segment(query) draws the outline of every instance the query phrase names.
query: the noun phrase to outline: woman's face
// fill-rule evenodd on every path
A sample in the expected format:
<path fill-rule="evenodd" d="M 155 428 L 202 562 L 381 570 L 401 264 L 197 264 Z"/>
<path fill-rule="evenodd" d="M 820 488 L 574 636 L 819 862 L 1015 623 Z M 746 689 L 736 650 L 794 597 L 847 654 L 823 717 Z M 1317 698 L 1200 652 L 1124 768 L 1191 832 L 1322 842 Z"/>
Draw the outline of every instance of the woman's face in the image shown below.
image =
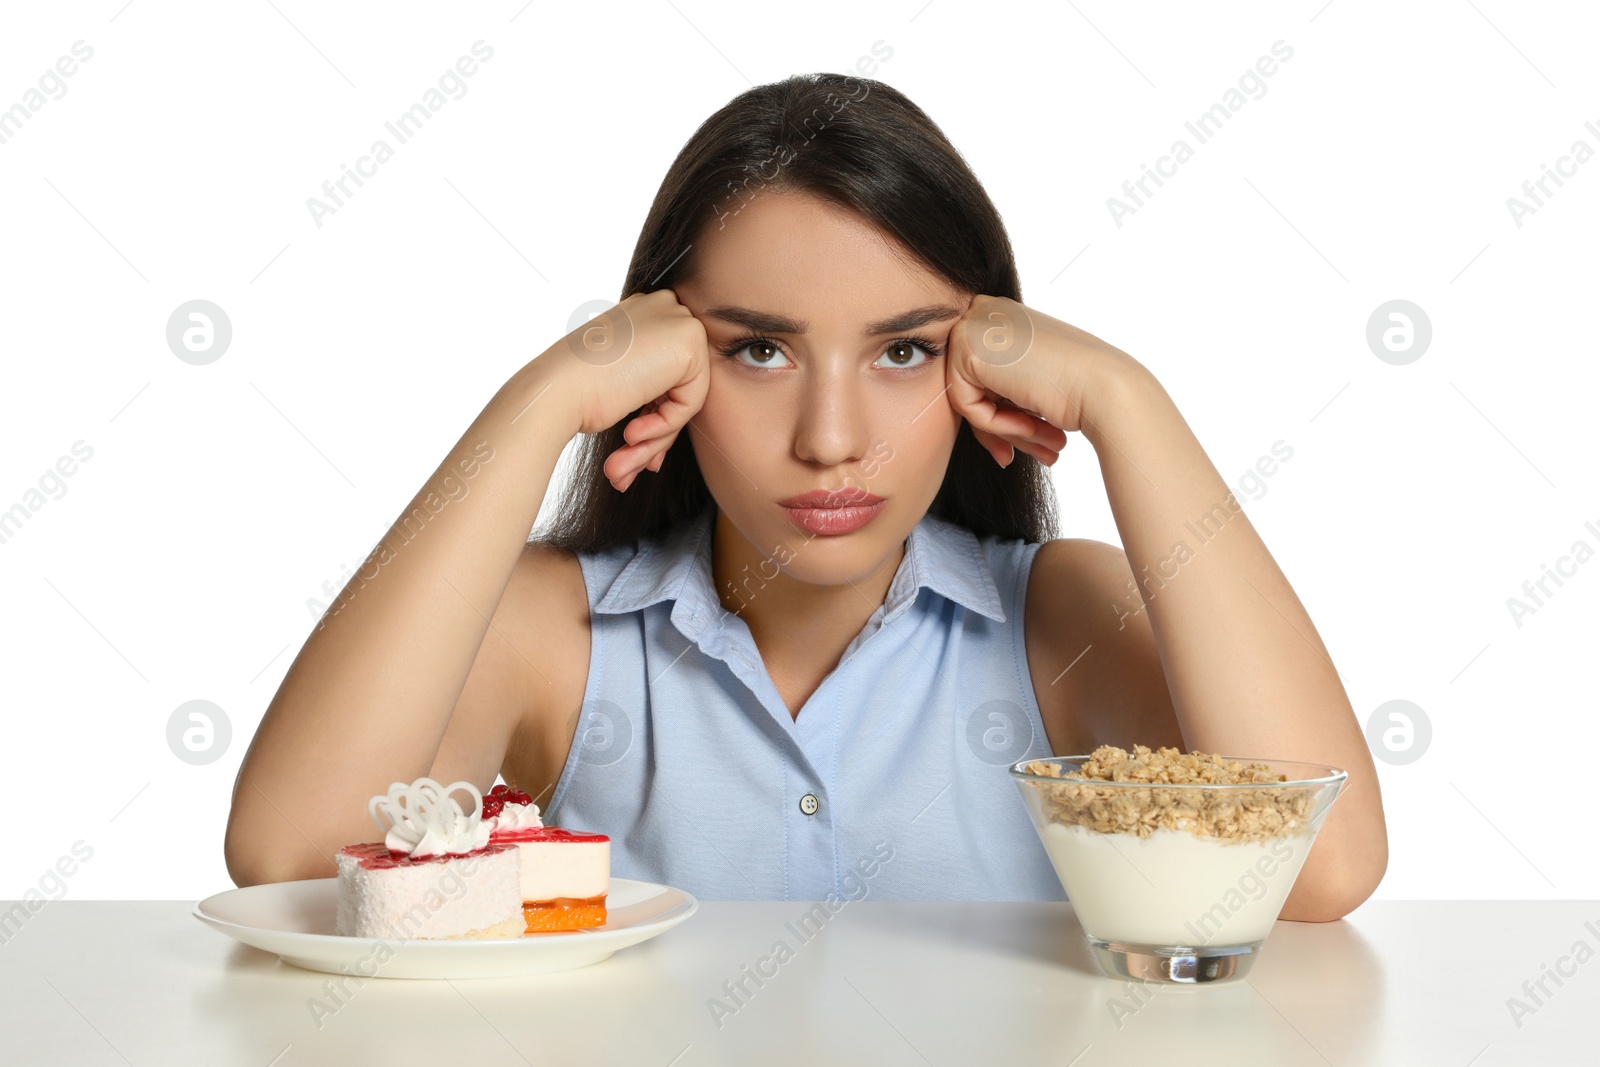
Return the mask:
<path fill-rule="evenodd" d="M 809 195 L 762 193 L 719 228 L 711 225 L 695 242 L 693 279 L 673 287 L 681 303 L 704 324 L 710 344 L 710 386 L 703 408 L 690 422 L 689 434 L 696 461 L 720 510 L 759 552 L 795 579 L 832 585 L 871 571 L 893 552 L 925 513 L 941 485 L 962 418 L 947 402 L 943 354 L 950 330 L 972 298 L 917 263 L 865 220 Z M 868 525 L 843 535 L 808 532 L 781 502 L 809 490 L 864 489 L 885 501 Z"/>

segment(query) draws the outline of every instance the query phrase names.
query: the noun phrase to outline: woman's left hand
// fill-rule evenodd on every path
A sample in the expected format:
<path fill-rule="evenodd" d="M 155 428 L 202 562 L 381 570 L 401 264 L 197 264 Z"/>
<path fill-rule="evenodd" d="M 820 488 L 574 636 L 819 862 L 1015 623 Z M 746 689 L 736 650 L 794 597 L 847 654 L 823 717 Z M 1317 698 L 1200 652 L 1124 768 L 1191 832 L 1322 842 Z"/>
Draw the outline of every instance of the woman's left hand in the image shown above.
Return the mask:
<path fill-rule="evenodd" d="M 947 345 L 946 374 L 950 405 L 972 425 L 975 436 L 1002 467 L 1010 465 L 1016 448 L 1052 466 L 1066 443 L 1067 432 L 1082 431 L 1084 403 L 1098 377 L 1108 369 L 1133 363 L 1132 358 L 1090 334 L 1008 298 L 978 294 L 973 298 L 964 317 L 952 326 Z"/>

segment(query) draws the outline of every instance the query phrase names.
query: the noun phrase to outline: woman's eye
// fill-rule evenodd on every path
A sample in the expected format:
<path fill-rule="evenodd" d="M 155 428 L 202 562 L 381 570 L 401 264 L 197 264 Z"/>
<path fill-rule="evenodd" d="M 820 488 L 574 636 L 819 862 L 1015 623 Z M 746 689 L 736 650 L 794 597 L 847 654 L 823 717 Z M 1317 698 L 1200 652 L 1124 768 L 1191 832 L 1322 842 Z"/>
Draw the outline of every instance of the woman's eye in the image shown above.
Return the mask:
<path fill-rule="evenodd" d="M 747 353 L 751 353 L 754 362 L 747 362 L 746 365 L 764 369 L 773 368 L 782 358 L 782 351 L 770 342 L 758 341 L 743 345 L 728 354 L 736 359 Z"/>
<path fill-rule="evenodd" d="M 933 358 L 929 349 L 921 344 L 908 341 L 898 341 L 890 344 L 880 359 L 886 358 L 890 361 L 887 366 L 898 369 L 921 366 Z M 911 362 L 919 352 L 925 357 L 921 362 Z"/>

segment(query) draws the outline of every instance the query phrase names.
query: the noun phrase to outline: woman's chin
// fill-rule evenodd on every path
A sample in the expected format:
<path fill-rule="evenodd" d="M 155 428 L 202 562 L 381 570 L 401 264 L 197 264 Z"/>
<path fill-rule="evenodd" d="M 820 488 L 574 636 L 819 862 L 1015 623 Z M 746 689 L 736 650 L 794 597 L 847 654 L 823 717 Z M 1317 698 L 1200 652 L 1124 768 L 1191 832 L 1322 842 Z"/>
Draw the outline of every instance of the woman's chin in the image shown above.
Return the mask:
<path fill-rule="evenodd" d="M 762 554 L 788 578 L 813 584 L 834 585 L 863 581 L 900 552 L 907 533 L 896 534 L 889 515 L 885 514 L 848 533 L 816 534 L 784 515 L 770 523 L 763 523 L 763 536 L 751 543 L 768 546 L 761 549 Z M 789 510 L 775 504 L 779 511 Z"/>

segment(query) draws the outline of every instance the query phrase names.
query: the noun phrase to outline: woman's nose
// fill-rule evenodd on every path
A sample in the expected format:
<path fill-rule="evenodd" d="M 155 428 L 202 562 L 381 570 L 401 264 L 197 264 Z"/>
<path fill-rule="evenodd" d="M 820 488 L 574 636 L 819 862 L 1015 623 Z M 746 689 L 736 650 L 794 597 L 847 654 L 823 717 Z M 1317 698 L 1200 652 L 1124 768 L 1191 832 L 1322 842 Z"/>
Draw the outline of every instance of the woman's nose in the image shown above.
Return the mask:
<path fill-rule="evenodd" d="M 854 367 L 844 360 L 824 361 L 804 382 L 798 402 L 799 409 L 795 414 L 795 451 L 798 458 L 820 466 L 831 467 L 859 460 L 869 446 L 872 422 L 865 386 Z"/>

